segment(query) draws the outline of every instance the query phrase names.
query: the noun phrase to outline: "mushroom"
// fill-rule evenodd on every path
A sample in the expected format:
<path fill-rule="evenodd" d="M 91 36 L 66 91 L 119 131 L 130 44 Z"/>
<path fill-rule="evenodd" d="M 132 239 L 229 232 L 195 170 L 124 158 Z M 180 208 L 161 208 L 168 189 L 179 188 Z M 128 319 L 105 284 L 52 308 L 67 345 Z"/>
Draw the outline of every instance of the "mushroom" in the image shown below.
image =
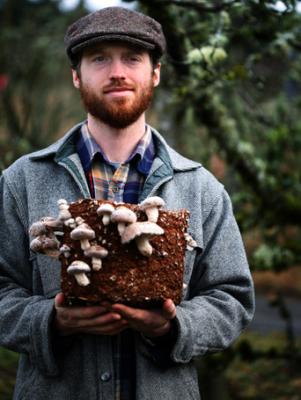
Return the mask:
<path fill-rule="evenodd" d="M 111 215 L 111 221 L 115 223 L 118 223 L 118 230 L 121 237 L 126 227 L 126 224 L 132 224 L 136 222 L 137 218 L 135 213 L 129 209 L 125 207 L 118 207 Z"/>
<path fill-rule="evenodd" d="M 66 200 L 64 199 L 60 199 L 59 201 L 58 199 L 58 204 L 61 211 L 59 215 L 59 220 L 64 221 L 66 221 L 73 217 L 72 216 L 69 210 L 69 206 Z"/>
<path fill-rule="evenodd" d="M 32 225 L 29 230 L 30 235 L 36 237 L 43 235 L 44 235 L 58 242 L 54 233 L 55 230 L 59 231 L 63 231 L 63 226 L 62 222 L 53 218 L 49 217 L 44 217 L 37 222 L 32 224 Z"/>
<path fill-rule="evenodd" d="M 48 227 L 50 232 L 56 230 L 62 232 L 64 231 L 64 227 L 63 223 L 59 220 L 49 217 L 44 217 L 46 218 L 42 218 L 44 226 Z"/>
<path fill-rule="evenodd" d="M 194 250 L 194 249 L 197 245 L 197 244 L 191 236 L 190 237 L 188 233 L 185 233 L 184 235 L 186 242 L 187 250 L 190 251 Z"/>
<path fill-rule="evenodd" d="M 90 281 L 86 275 L 84 274 L 91 271 L 89 265 L 81 261 L 75 261 L 68 267 L 67 271 L 69 274 L 74 275 L 77 281 L 77 283 L 81 286 L 85 286 L 89 285 Z"/>
<path fill-rule="evenodd" d="M 163 207 L 164 205 L 164 200 L 157 196 L 153 196 L 146 199 L 139 205 L 140 210 L 145 211 L 150 222 L 156 223 L 158 219 L 159 209 Z"/>
<path fill-rule="evenodd" d="M 61 211 L 59 215 L 59 219 L 64 222 L 70 220 L 68 219 L 72 219 L 72 215 L 69 210 L 65 209 L 66 210 L 61 210 Z"/>
<path fill-rule="evenodd" d="M 62 254 L 67 258 L 69 258 L 71 256 L 70 251 L 71 253 L 71 248 L 69 247 L 65 244 L 60 248 L 60 254 Z"/>
<path fill-rule="evenodd" d="M 84 251 L 84 255 L 87 257 L 92 257 L 92 260 L 93 270 L 97 271 L 101 269 L 102 265 L 101 259 L 106 257 L 108 254 L 108 250 L 101 246 L 97 245 L 93 246 L 92 246 L 88 249 Z"/>
<path fill-rule="evenodd" d="M 60 255 L 59 250 L 59 246 L 58 241 L 48 237 L 44 236 L 39 236 L 33 240 L 30 245 L 30 247 L 34 252 L 42 254 L 45 254 L 54 259 L 58 260 Z"/>
<path fill-rule="evenodd" d="M 100 206 L 97 210 L 98 217 L 99 216 L 103 216 L 103 217 L 102 221 L 104 225 L 108 225 L 110 222 L 110 216 L 115 210 L 115 209 L 111 204 L 107 203 L 104 203 L 100 205 Z"/>
<path fill-rule="evenodd" d="M 80 240 L 81 244 L 81 249 L 84 251 L 91 247 L 90 246 L 89 240 L 91 240 L 95 238 L 95 233 L 86 223 L 82 222 L 78 226 L 71 231 L 70 236 L 73 240 Z"/>
<path fill-rule="evenodd" d="M 122 244 L 128 243 L 135 238 L 136 243 L 141 254 L 148 257 L 152 254 L 153 249 L 149 242 L 151 240 L 155 237 L 164 233 L 164 230 L 156 224 L 148 221 L 144 222 L 137 222 L 128 226 L 125 230 L 122 236 L 121 240 Z"/>
<path fill-rule="evenodd" d="M 72 228 L 72 229 L 76 227 L 76 224 L 74 218 L 69 218 L 71 219 L 66 219 L 68 220 L 64 221 L 64 224 L 68 227 Z"/>

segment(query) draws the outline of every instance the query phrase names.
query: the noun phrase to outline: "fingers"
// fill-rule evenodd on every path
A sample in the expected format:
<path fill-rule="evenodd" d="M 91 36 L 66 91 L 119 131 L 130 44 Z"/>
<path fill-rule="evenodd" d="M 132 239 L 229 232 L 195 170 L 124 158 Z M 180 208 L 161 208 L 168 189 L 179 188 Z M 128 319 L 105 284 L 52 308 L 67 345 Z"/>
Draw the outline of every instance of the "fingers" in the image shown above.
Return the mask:
<path fill-rule="evenodd" d="M 68 306 L 68 302 L 66 298 L 63 293 L 59 293 L 55 298 L 55 307 L 59 307 Z"/>
<path fill-rule="evenodd" d="M 54 319 L 54 328 L 56 333 L 62 336 L 67 336 L 79 332 L 83 332 L 97 334 L 107 334 L 111 335 L 119 332 L 127 328 L 127 322 L 119 313 L 113 312 L 108 312 L 108 309 L 102 305 L 88 306 L 90 307 L 82 306 L 70 306 L 62 293 L 60 293 L 55 298 L 55 303 L 56 313 Z"/>
<path fill-rule="evenodd" d="M 170 320 L 175 317 L 176 313 L 176 307 L 171 299 L 165 301 L 161 309 L 146 310 L 129 307 L 122 304 L 114 304 L 107 302 L 103 302 L 102 305 L 106 308 L 112 312 L 118 313 L 128 322 L 128 326 L 133 329 L 144 334 L 149 337 L 156 337 L 164 335 L 170 330 Z"/>
<path fill-rule="evenodd" d="M 165 319 L 169 320 L 173 319 L 176 315 L 176 307 L 172 300 L 170 299 L 169 299 L 165 301 L 162 307 L 162 314 Z"/>
<path fill-rule="evenodd" d="M 172 300 L 166 300 L 161 309 L 146 310 L 129 307 L 122 304 L 113 304 L 109 302 L 103 302 L 102 304 L 88 307 L 78 306 L 70 306 L 67 301 L 64 295 L 61 293 L 56 296 L 55 301 L 56 314 L 55 319 L 55 328 L 57 333 L 61 335 L 68 335 L 78 332 L 83 332 L 95 334 L 99 334 L 112 335 L 120 332 L 129 327 L 150 337 L 157 337 L 166 334 L 170 328 L 170 320 L 174 318 L 176 314 L 176 308 Z"/>
<path fill-rule="evenodd" d="M 112 304 L 108 305 L 107 303 L 102 303 L 106 308 L 107 306 L 109 310 L 115 312 L 119 313 L 120 315 L 126 319 L 132 319 L 141 320 L 145 319 L 145 318 L 147 311 L 126 306 L 122 304 Z"/>

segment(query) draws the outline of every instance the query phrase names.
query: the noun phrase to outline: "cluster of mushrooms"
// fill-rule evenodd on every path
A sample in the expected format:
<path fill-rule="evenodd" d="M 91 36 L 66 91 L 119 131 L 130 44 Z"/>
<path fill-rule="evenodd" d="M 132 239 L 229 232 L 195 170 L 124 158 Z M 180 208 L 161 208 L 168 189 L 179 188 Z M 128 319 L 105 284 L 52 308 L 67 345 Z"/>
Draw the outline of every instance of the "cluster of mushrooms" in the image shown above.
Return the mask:
<path fill-rule="evenodd" d="M 91 245 L 90 241 L 95 240 L 95 233 L 81 217 L 72 218 L 66 199 L 59 199 L 58 204 L 61 209 L 58 220 L 50 217 L 46 217 L 35 223 L 31 227 L 29 231 L 30 235 L 35 237 L 30 246 L 33 251 L 38 253 L 45 254 L 54 259 L 58 260 L 61 254 L 68 258 L 70 257 L 71 248 L 65 245 L 61 246 L 54 233 L 56 231 L 64 232 L 64 225 L 72 228 L 70 235 L 71 239 L 80 241 L 81 247 L 85 256 L 92 259 L 92 267 L 95 272 L 102 268 L 102 259 L 108 256 L 108 250 L 99 245 Z M 149 241 L 165 232 L 157 223 L 160 208 L 164 207 L 164 201 L 159 197 L 156 196 L 148 198 L 139 204 L 139 209 L 146 213 L 148 220 L 143 222 L 137 222 L 137 217 L 135 213 L 129 209 L 123 206 L 115 207 L 112 204 L 106 203 L 101 204 L 97 210 L 97 216 L 102 217 L 102 221 L 105 226 L 111 223 L 116 223 L 122 244 L 127 244 L 134 239 L 141 254 L 148 257 L 152 254 L 153 249 Z M 80 286 L 87 286 L 90 282 L 85 273 L 92 271 L 90 266 L 84 262 L 77 260 L 70 264 L 67 270 L 69 274 L 74 275 L 77 281 Z M 192 250 L 197 245 L 190 236 L 186 234 L 187 250 Z"/>

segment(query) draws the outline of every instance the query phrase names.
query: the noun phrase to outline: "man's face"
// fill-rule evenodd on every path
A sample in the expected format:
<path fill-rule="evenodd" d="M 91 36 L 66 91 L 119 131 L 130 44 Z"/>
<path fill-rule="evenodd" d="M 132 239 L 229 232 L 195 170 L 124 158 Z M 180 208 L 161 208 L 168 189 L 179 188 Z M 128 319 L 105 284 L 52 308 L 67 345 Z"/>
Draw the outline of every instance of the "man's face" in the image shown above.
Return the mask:
<path fill-rule="evenodd" d="M 154 87 L 159 84 L 160 76 L 160 65 L 153 70 L 152 64 L 147 50 L 123 42 L 113 43 L 106 42 L 90 47 L 83 51 L 80 77 L 78 77 L 76 71 L 73 70 L 73 81 L 75 86 L 80 90 L 83 105 L 87 113 L 113 128 L 118 129 L 123 129 L 137 121 L 149 106 L 152 99 Z"/>

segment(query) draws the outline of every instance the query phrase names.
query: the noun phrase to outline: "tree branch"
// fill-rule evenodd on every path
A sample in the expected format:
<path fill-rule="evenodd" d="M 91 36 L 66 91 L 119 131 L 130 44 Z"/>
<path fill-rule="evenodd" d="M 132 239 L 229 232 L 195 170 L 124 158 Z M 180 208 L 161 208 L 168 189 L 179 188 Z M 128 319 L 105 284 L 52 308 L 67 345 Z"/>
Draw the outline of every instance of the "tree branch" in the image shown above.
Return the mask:
<path fill-rule="evenodd" d="M 214 6 L 207 6 L 201 3 L 197 3 L 193 1 L 184 1 L 164 0 L 159 0 L 159 4 L 171 5 L 170 4 L 179 6 L 188 7 L 194 8 L 195 10 L 205 12 L 211 12 L 213 13 L 218 12 L 229 6 L 230 6 L 235 3 L 239 3 L 242 1 L 238 0 L 234 0 L 227 2 L 218 4 Z"/>
<path fill-rule="evenodd" d="M 239 148 L 239 136 L 237 132 L 235 121 L 231 120 L 230 124 L 225 110 L 216 97 L 211 96 L 204 92 L 198 100 L 199 108 L 196 104 L 196 116 L 208 127 L 210 135 L 215 138 L 221 149 L 225 151 L 227 164 L 232 165 L 241 176 L 243 180 L 261 200 L 266 210 L 275 214 L 278 221 L 295 224 L 301 223 L 301 204 L 300 200 L 289 193 L 285 193 L 277 183 L 273 184 L 266 174 L 257 167 L 254 158 L 251 154 L 247 154 Z"/>

